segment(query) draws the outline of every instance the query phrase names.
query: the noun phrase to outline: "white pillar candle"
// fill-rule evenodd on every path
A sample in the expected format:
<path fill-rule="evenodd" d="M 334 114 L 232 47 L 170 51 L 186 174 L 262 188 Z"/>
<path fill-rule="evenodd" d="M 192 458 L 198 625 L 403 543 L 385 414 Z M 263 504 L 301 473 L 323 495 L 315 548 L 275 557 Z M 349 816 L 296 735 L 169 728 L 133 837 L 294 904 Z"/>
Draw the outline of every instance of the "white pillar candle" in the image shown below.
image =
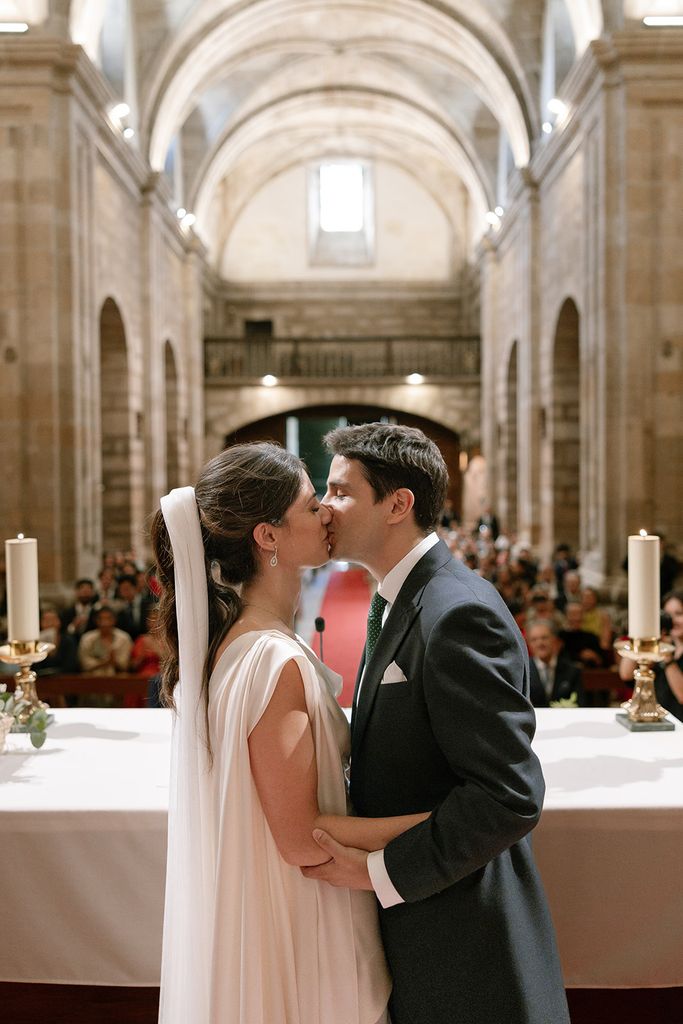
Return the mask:
<path fill-rule="evenodd" d="M 28 641 L 37 640 L 39 636 L 39 595 L 38 572 L 37 539 L 20 536 L 16 539 L 7 539 L 5 545 L 7 584 L 8 638 L 11 641 Z"/>
<path fill-rule="evenodd" d="M 660 636 L 660 538 L 655 535 L 647 535 L 643 530 L 640 535 L 628 536 L 628 635 L 633 639 L 655 638 Z"/>

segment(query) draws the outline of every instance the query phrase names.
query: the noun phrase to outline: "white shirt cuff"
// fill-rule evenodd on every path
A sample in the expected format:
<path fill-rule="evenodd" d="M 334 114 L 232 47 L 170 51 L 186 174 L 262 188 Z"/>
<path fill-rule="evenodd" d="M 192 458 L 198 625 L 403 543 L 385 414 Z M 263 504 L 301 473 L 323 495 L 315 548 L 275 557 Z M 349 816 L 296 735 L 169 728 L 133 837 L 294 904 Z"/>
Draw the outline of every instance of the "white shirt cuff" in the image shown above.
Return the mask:
<path fill-rule="evenodd" d="M 405 902 L 395 888 L 388 875 L 384 861 L 384 850 L 379 850 L 369 853 L 367 860 L 368 872 L 376 895 L 381 905 L 385 909 Z"/>

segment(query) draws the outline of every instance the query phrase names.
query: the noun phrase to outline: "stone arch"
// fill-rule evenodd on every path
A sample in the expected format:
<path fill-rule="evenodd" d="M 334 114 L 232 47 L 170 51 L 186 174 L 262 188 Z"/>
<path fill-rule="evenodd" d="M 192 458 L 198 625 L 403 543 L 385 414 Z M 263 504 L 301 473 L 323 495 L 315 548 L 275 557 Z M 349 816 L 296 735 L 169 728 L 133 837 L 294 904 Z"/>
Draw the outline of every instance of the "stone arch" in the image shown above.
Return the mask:
<path fill-rule="evenodd" d="M 478 237 L 478 228 L 485 224 L 485 212 L 493 204 L 493 197 L 483 172 L 457 134 L 430 112 L 413 105 L 400 96 L 374 96 L 372 111 L 367 110 L 367 94 L 349 89 L 342 92 L 314 93 L 289 97 L 272 104 L 238 125 L 232 126 L 212 152 L 202 170 L 202 178 L 193 199 L 198 231 L 203 233 L 211 219 L 211 204 L 220 182 L 231 173 L 247 151 L 258 151 L 260 143 L 267 139 L 268 145 L 279 147 L 289 132 L 296 132 L 306 145 L 311 139 L 310 118 L 322 112 L 345 132 L 368 138 L 379 137 L 390 143 L 397 152 L 408 146 L 416 148 L 424 161 L 435 161 L 455 173 L 465 186 L 472 204 L 472 235 Z M 316 127 L 313 136 L 320 138 L 320 129 Z"/>
<path fill-rule="evenodd" d="M 566 4 L 572 27 L 577 58 L 581 56 L 592 40 L 600 37 L 604 27 L 604 18 L 601 0 L 567 0 Z"/>
<path fill-rule="evenodd" d="M 510 349 L 505 380 L 505 414 L 503 455 L 504 501 L 501 508 L 502 524 L 507 533 L 516 533 L 518 525 L 518 440 L 519 428 L 518 405 L 518 378 L 519 374 L 518 363 L 519 342 L 515 339 Z"/>
<path fill-rule="evenodd" d="M 110 297 L 103 302 L 99 318 L 100 377 L 100 412 L 102 513 L 102 546 L 104 550 L 129 550 L 132 546 L 132 491 L 131 424 L 128 378 L 128 350 L 124 323 L 117 303 Z"/>
<path fill-rule="evenodd" d="M 551 432 L 552 456 L 553 546 L 564 541 L 577 550 L 580 540 L 580 316 L 574 299 L 566 298 L 560 310 L 554 336 L 552 371 L 552 419 Z"/>
<path fill-rule="evenodd" d="M 178 372 L 174 350 L 171 343 L 168 339 L 164 345 L 165 422 L 166 454 L 166 488 L 170 490 L 180 485 L 180 454 L 181 432 Z"/>
<path fill-rule="evenodd" d="M 452 500 L 456 510 L 460 511 L 462 499 L 462 474 L 459 463 L 461 444 L 460 432 L 429 417 L 372 403 L 362 404 L 350 404 L 344 400 L 327 404 L 306 405 L 284 411 L 278 415 L 266 417 L 243 425 L 224 439 L 225 444 L 269 439 L 286 444 L 286 419 L 290 416 L 301 416 L 320 420 L 344 417 L 350 423 L 372 422 L 384 418 L 388 421 L 419 428 L 438 445 L 445 459 L 449 472 L 449 486 L 448 497 Z"/>
<path fill-rule="evenodd" d="M 310 407 L 331 406 L 366 406 L 389 409 L 396 413 L 423 417 L 466 437 L 469 449 L 478 447 L 480 423 L 480 382 L 474 376 L 470 382 L 461 382 L 457 388 L 426 384 L 421 386 L 400 385 L 383 383 L 338 385 L 322 384 L 314 388 L 303 385 L 286 385 L 270 388 L 247 386 L 236 388 L 209 388 L 205 393 L 206 457 L 210 458 L 221 450 L 225 437 L 255 420 Z"/>
<path fill-rule="evenodd" d="M 282 0 L 273 11 L 274 5 L 237 6 L 210 24 L 190 23 L 186 34 L 180 33 L 160 59 L 157 71 L 146 98 L 143 134 L 149 139 L 149 159 L 155 169 L 162 169 L 171 139 L 187 114 L 191 97 L 199 94 L 218 67 L 224 68 L 233 58 L 236 51 L 254 47 L 263 32 L 265 17 L 277 21 L 285 37 L 294 38 L 292 24 L 314 24 L 313 19 L 306 19 L 307 7 L 315 5 L 313 0 L 293 5 L 291 0 Z M 422 36 L 428 39 L 435 58 L 447 49 L 450 65 L 473 87 L 506 130 L 517 165 L 526 166 L 530 157 L 530 134 L 531 114 L 520 94 L 524 91 L 515 75 L 499 62 L 490 38 L 481 39 L 460 11 L 457 16 L 433 5 L 412 0 L 392 0 L 391 4 L 380 4 L 373 13 L 383 19 L 383 28 L 377 30 L 385 43 L 393 37 L 415 42 L 417 23 Z M 494 19 L 489 19 L 488 36 L 501 33 Z M 346 13 L 346 4 L 339 2 L 340 15 Z M 301 39 L 297 43 L 298 49 L 309 40 Z M 373 34 L 369 26 L 363 35 Z"/>

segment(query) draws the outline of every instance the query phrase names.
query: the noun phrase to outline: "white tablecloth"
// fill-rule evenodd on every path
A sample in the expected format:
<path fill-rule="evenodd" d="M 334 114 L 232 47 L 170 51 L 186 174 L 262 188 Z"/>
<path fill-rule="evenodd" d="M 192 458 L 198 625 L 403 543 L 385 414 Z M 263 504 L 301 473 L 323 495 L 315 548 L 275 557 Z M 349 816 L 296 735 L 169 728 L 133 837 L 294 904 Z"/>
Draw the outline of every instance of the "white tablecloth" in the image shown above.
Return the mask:
<path fill-rule="evenodd" d="M 2 888 L 3 917 L 0 980 L 146 986 L 158 984 L 163 896 L 170 712 L 157 710 L 59 709 L 43 749 L 34 753 L 23 736 L 11 736 L 11 751 L 0 758 L 0 857 L 6 881 Z M 539 710 L 535 745 L 544 766 L 547 785 L 546 806 L 533 842 L 555 921 L 566 983 L 575 987 L 683 986 L 683 899 L 678 878 L 683 847 L 683 727 L 666 734 L 630 734 L 615 722 L 613 709 Z"/>

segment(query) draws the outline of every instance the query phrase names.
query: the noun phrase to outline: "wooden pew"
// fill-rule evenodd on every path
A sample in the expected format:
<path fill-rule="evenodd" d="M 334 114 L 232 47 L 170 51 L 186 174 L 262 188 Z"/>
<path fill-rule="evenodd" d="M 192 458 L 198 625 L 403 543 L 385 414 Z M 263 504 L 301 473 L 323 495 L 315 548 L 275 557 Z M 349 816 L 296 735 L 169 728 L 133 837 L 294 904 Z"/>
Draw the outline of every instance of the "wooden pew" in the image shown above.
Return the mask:
<path fill-rule="evenodd" d="M 130 696 L 147 698 L 149 679 L 132 673 L 119 673 L 109 676 L 82 674 L 62 674 L 39 676 L 36 683 L 36 687 L 39 698 L 54 706 L 65 706 L 65 695 L 101 695 L 121 697 Z"/>
<path fill-rule="evenodd" d="M 583 668 L 581 673 L 584 692 L 588 694 L 595 694 L 600 695 L 606 707 L 611 702 L 617 702 L 619 689 L 623 684 L 616 669 L 594 668 Z"/>

